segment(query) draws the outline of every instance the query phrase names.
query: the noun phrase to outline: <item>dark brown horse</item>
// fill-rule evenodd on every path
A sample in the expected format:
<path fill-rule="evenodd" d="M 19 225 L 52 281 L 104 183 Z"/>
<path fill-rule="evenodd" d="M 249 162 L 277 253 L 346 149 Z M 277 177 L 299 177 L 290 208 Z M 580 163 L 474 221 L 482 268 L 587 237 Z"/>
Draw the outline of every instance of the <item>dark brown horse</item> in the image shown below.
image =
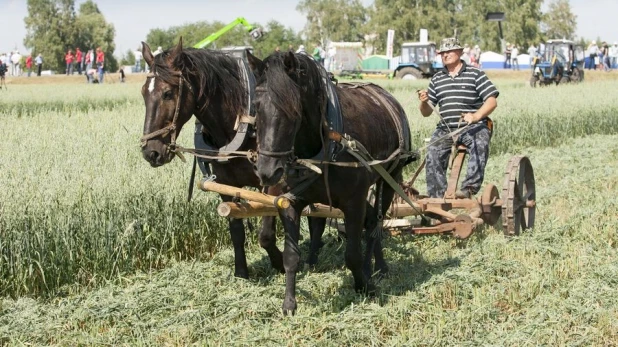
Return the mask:
<path fill-rule="evenodd" d="M 372 282 L 371 254 L 375 255 L 376 266 L 381 274 L 388 271 L 379 240 L 373 232 L 378 222 L 377 216 L 385 214 L 391 203 L 394 192 L 375 171 L 341 163 L 359 163 L 353 154 L 343 151 L 335 155 L 336 162 L 331 165 L 319 164 L 326 176 L 316 180 L 308 187 L 299 192 L 295 183 L 298 168 L 295 164 L 295 158 L 307 159 L 319 157 L 322 150 L 328 146 L 328 134 L 332 134 L 328 112 L 329 89 L 325 71 L 309 55 L 289 53 L 274 53 L 262 62 L 249 55 L 249 62 L 257 79 L 255 102 L 258 146 L 257 172 L 262 184 L 271 185 L 284 180 L 295 194 L 291 207 L 279 211 L 286 233 L 283 258 L 286 275 L 286 288 L 283 310 L 284 314 L 294 313 L 297 307 L 295 294 L 296 278 L 300 256 L 298 246 L 300 213 L 304 207 L 311 203 L 330 203 L 343 211 L 345 218 L 346 242 L 345 261 L 354 278 L 356 291 L 372 293 L 375 288 Z M 393 96 L 378 86 L 367 84 L 339 84 L 334 92 L 339 100 L 345 133 L 364 146 L 374 160 L 394 159 L 382 163 L 396 180 L 401 183 L 401 169 L 411 161 L 409 127 L 406 115 L 401 106 Z M 383 187 L 380 211 L 366 203 L 367 192 L 373 184 Z M 366 230 L 367 246 L 364 256 L 361 251 L 361 233 L 364 226 Z M 409 154 L 392 157 L 392 153 L 405 153 Z"/>
<path fill-rule="evenodd" d="M 248 91 L 237 59 L 219 51 L 200 49 L 182 49 L 182 38 L 175 48 L 154 56 L 149 46 L 143 42 L 143 56 L 151 72 L 142 88 L 146 109 L 142 143 L 142 155 L 155 168 L 171 161 L 175 155 L 175 141 L 183 126 L 194 114 L 203 126 L 203 136 L 206 143 L 215 148 L 220 148 L 229 144 L 236 136 L 235 124 L 239 115 L 246 113 L 249 107 Z M 224 163 L 213 160 L 211 167 L 218 183 L 239 187 L 260 187 L 259 181 L 253 170 L 253 164 L 244 158 L 233 158 Z M 242 219 L 229 219 L 230 232 L 235 254 L 235 277 L 249 278 L 245 252 L 245 233 Z M 283 273 L 282 252 L 276 247 L 274 217 L 264 217 L 259 237 L 260 245 L 267 251 L 273 267 Z M 325 224 L 324 219 L 309 218 L 311 237 L 311 249 L 308 264 L 315 264 Z M 248 138 L 241 150 L 256 149 L 256 142 L 254 138 Z M 222 201 L 232 201 L 231 197 L 221 195 Z"/>

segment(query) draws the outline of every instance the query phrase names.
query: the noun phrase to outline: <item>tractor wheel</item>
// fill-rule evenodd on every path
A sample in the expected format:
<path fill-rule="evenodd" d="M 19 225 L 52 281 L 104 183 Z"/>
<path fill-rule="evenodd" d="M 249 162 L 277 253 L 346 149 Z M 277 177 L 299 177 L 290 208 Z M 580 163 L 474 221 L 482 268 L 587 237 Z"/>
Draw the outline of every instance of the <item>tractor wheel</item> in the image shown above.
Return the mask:
<path fill-rule="evenodd" d="M 422 79 L 422 73 L 418 70 L 409 66 L 398 71 L 396 75 L 399 79 L 409 80 L 413 80 Z"/>
<path fill-rule="evenodd" d="M 539 82 L 539 80 L 538 76 L 534 75 L 530 78 L 530 86 L 534 88 L 536 87 L 538 82 Z"/>
<path fill-rule="evenodd" d="M 571 81 L 576 83 L 581 82 L 583 81 L 584 77 L 583 71 L 577 68 L 573 68 L 571 75 Z"/>
<path fill-rule="evenodd" d="M 571 81 L 568 76 L 562 76 L 560 79 L 560 80 L 558 84 L 566 84 Z"/>

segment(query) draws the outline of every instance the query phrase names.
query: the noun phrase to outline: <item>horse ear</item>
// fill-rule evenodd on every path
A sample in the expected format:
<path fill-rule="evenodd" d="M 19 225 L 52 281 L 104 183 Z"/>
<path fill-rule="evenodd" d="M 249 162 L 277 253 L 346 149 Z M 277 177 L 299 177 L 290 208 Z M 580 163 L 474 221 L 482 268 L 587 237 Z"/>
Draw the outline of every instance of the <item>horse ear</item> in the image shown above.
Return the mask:
<path fill-rule="evenodd" d="M 181 54 L 182 52 L 183 47 L 182 46 L 182 36 L 181 36 L 177 45 L 174 49 L 170 57 L 171 60 L 173 60 Z"/>
<path fill-rule="evenodd" d="M 145 61 L 151 69 L 152 71 L 152 67 L 154 62 L 154 57 L 148 44 L 144 42 L 142 42 L 142 54 L 144 58 Z"/>
<path fill-rule="evenodd" d="M 283 62 L 286 69 L 286 73 L 291 74 L 289 73 L 294 73 L 297 69 L 297 61 L 292 51 L 288 51 L 290 52 L 285 53 Z"/>
<path fill-rule="evenodd" d="M 261 76 L 264 70 L 264 65 L 263 61 L 251 54 L 250 50 L 246 48 L 246 53 L 250 69 L 251 69 L 253 73 L 256 77 Z"/>

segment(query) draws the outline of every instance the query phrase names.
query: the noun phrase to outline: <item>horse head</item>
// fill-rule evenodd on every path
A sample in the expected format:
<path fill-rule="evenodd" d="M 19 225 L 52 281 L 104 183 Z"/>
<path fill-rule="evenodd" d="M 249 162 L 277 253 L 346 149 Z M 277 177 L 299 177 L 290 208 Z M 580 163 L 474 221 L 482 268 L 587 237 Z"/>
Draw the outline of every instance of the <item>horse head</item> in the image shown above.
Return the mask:
<path fill-rule="evenodd" d="M 192 88 L 182 70 L 183 60 L 182 37 L 175 48 L 153 56 L 150 47 L 142 41 L 143 46 L 142 51 L 144 59 L 150 68 L 151 73 L 147 77 L 146 81 L 141 90 L 146 108 L 145 119 L 141 144 L 143 157 L 155 168 L 171 161 L 175 155 L 176 140 L 183 125 L 191 118 L 196 102 Z"/>
<path fill-rule="evenodd" d="M 283 178 L 288 166 L 296 156 L 308 156 L 310 152 L 316 152 L 314 145 L 308 151 L 305 140 L 309 137 L 320 140 L 319 134 L 321 130 L 319 120 L 321 116 L 320 112 L 320 75 L 315 62 L 308 56 L 291 52 L 280 53 L 276 52 L 262 61 L 248 54 L 249 63 L 257 80 L 254 104 L 256 115 L 258 158 L 255 168 L 262 185 L 270 186 L 277 183 Z"/>

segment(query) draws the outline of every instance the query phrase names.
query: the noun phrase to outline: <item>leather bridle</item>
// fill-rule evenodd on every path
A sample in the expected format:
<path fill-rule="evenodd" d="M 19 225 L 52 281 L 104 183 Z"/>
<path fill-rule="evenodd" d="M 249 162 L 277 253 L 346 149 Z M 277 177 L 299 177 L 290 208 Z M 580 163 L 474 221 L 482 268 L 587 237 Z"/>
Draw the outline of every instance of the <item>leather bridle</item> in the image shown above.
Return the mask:
<path fill-rule="evenodd" d="M 176 101 L 174 116 L 172 122 L 167 126 L 163 128 L 142 136 L 140 140 L 141 147 L 144 148 L 149 140 L 159 136 L 163 137 L 170 133 L 171 133 L 171 141 L 169 145 L 167 145 L 168 149 L 172 152 L 176 152 L 177 121 L 179 113 L 180 103 L 182 99 L 183 87 L 185 80 L 181 72 L 177 71 L 173 71 L 172 74 L 178 76 L 179 80 L 179 92 Z M 157 74 L 148 74 L 146 78 L 155 78 Z M 187 86 L 190 92 L 193 93 L 193 91 L 190 84 L 188 82 Z"/>

